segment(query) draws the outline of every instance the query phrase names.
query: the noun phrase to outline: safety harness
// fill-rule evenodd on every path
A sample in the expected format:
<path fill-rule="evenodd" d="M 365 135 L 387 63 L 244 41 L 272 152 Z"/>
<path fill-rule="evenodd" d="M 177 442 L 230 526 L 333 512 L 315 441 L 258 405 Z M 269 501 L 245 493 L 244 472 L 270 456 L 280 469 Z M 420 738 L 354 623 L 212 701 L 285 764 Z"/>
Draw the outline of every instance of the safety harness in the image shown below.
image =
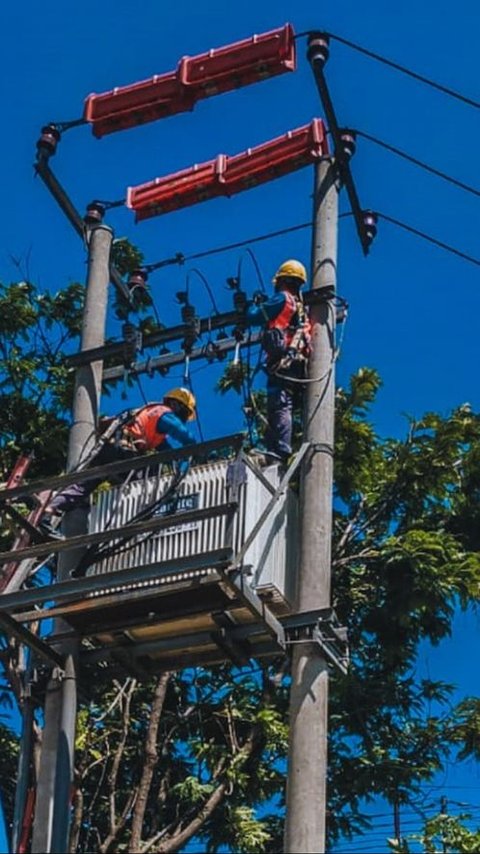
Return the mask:
<path fill-rule="evenodd" d="M 267 325 L 262 338 L 262 345 L 267 357 L 265 366 L 266 372 L 272 375 L 293 373 L 297 376 L 305 375 L 307 362 L 311 348 L 311 325 L 301 296 L 284 290 L 285 302 L 281 312 L 275 318 L 267 321 Z"/>

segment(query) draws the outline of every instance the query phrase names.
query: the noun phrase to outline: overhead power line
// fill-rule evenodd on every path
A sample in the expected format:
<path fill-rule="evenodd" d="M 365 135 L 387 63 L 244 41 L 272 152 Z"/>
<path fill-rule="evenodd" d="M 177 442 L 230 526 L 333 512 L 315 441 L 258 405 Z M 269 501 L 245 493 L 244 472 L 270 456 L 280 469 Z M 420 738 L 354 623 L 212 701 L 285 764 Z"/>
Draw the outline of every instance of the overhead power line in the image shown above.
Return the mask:
<path fill-rule="evenodd" d="M 242 247 L 248 244 L 261 241 L 309 227 L 311 227 L 311 222 L 306 222 L 291 226 L 283 229 L 240 241 L 233 244 L 229 244 L 217 247 L 187 256 L 180 255 L 176 256 L 182 259 L 175 262 L 180 263 L 219 253 L 233 249 Z M 480 260 L 420 230 L 382 212 L 374 211 L 377 216 L 449 252 L 477 266 L 480 266 Z M 351 212 L 345 212 L 340 214 L 339 218 L 344 218 L 352 216 Z"/>
<path fill-rule="evenodd" d="M 183 264 L 188 261 L 194 260 L 238 248 L 242 248 L 250 244 L 266 240 L 303 229 L 311 227 L 313 222 L 309 221 L 257 236 L 233 243 L 220 246 L 186 256 L 181 253 L 179 253 L 171 259 L 167 259 L 169 264 Z M 146 265 L 147 269 L 154 269 L 158 266 L 163 265 L 163 260 Z M 340 218 L 351 216 L 351 212 L 346 212 L 339 215 Z"/>
<path fill-rule="evenodd" d="M 353 49 L 403 73 L 447 95 L 468 105 L 476 108 L 480 108 L 480 102 L 479 102 L 452 89 L 412 70 L 383 56 L 361 46 L 351 41 L 330 32 L 325 33 L 331 38 Z"/>
<path fill-rule="evenodd" d="M 466 260 L 475 265 L 480 267 L 480 259 L 476 258 L 465 253 L 452 246 L 441 241 L 407 224 L 381 212 L 376 211 L 377 216 L 433 244 L 440 248 Z"/>
<path fill-rule="evenodd" d="M 460 181 L 411 155 L 361 130 L 355 130 L 355 134 L 397 155 L 419 167 L 439 177 L 455 186 L 480 198 L 480 190 L 477 189 Z"/>

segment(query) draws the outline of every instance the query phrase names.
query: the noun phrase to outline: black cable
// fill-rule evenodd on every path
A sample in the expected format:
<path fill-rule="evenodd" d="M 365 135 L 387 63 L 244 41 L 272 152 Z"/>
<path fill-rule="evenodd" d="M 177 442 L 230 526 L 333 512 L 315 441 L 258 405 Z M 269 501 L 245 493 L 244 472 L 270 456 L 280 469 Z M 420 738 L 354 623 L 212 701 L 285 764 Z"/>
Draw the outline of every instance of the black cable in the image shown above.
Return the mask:
<path fill-rule="evenodd" d="M 203 432 L 200 420 L 198 410 L 198 406 L 196 409 L 196 417 L 198 428 L 200 438 L 203 443 L 205 441 Z M 190 372 L 189 370 L 188 376 L 184 379 L 186 379 L 186 383 L 190 389 L 191 392 L 196 400 L 197 399 L 194 390 L 191 378 Z"/>
<path fill-rule="evenodd" d="M 266 293 L 265 285 L 261 271 L 257 260 L 255 255 L 251 249 L 247 247 L 244 253 L 240 256 L 237 272 L 237 277 L 240 285 L 241 279 L 241 274 L 243 259 L 245 254 L 248 254 L 252 261 L 254 265 L 258 280 L 262 291 Z"/>
<path fill-rule="evenodd" d="M 93 564 L 106 559 L 111 556 L 125 552 L 152 536 L 154 532 L 147 532 L 145 536 L 138 543 L 138 535 L 132 534 L 126 537 L 118 538 L 119 542 L 113 545 L 109 544 L 96 544 L 89 547 L 75 568 L 75 577 L 79 577 L 82 572 L 86 573 L 87 568 Z M 189 465 L 184 471 L 177 471 L 174 475 L 170 484 L 160 498 L 156 499 L 133 516 L 129 521 L 130 523 L 140 521 L 152 515 L 175 491 L 188 472 Z M 122 548 L 132 537 L 137 540 L 129 546 Z"/>
<path fill-rule="evenodd" d="M 217 315 L 221 314 L 216 303 L 212 289 L 209 284 L 207 279 L 204 275 L 200 270 L 196 268 L 192 268 L 187 274 L 187 286 L 186 284 L 187 295 L 189 292 L 189 278 L 191 273 L 196 273 L 203 283 L 209 295 L 214 310 Z"/>
<path fill-rule="evenodd" d="M 470 186 L 452 177 L 395 147 L 365 132 L 359 130 L 355 130 L 356 135 L 362 137 L 418 166 L 452 184 L 476 196 L 480 196 L 480 190 Z"/>
<path fill-rule="evenodd" d="M 308 227 L 312 226 L 312 222 L 307 222 L 269 233 L 230 244 L 210 249 L 203 252 L 193 254 L 189 256 L 185 256 L 186 261 L 192 260 L 208 256 L 214 254 L 245 246 L 250 243 L 258 242 Z"/>
<path fill-rule="evenodd" d="M 363 47 L 351 41 L 330 32 L 325 32 L 329 37 L 357 51 L 370 57 L 411 77 L 416 80 L 421 82 L 470 106 L 480 109 L 480 102 L 477 101 L 418 73 L 404 66 Z"/>
<path fill-rule="evenodd" d="M 168 263 L 177 263 L 182 264 L 189 261 L 238 248 L 244 247 L 251 243 L 258 242 L 269 239 L 306 228 L 312 227 L 312 221 L 307 222 L 288 227 L 234 243 L 225 245 L 207 250 L 203 252 L 193 254 L 188 256 L 184 256 L 179 252 L 174 259 L 168 259 Z M 145 269 L 155 267 L 164 263 L 162 260 L 148 265 L 144 265 Z M 339 219 L 351 215 L 349 211 L 339 215 Z M 177 261 L 177 256 L 180 260 Z"/>
<path fill-rule="evenodd" d="M 140 393 L 142 398 L 145 405 L 148 405 L 148 401 L 147 399 L 140 380 L 138 373 L 135 376 Z"/>
<path fill-rule="evenodd" d="M 480 260 L 461 251 L 411 226 L 383 213 L 376 212 L 377 216 L 427 241 L 455 255 L 464 259 L 477 266 L 480 266 Z"/>

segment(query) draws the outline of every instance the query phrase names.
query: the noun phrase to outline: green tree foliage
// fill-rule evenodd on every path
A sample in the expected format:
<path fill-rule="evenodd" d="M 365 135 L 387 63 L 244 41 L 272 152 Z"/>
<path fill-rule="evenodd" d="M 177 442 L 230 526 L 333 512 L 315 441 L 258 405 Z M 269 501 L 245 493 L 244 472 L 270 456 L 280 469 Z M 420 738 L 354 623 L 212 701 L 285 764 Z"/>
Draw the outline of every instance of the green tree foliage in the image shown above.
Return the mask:
<path fill-rule="evenodd" d="M 418 851 L 418 845 L 422 845 L 422 851 L 429 854 L 475 854 L 480 850 L 480 828 L 473 830 L 466 826 L 466 821 L 471 822 L 472 816 L 466 813 L 455 817 L 441 813 L 425 822 L 422 834 L 412 834 L 400 840 L 388 839 L 390 849 L 399 854 L 411 854 L 412 850 L 412 844 L 415 846 L 413 850 Z"/>
<path fill-rule="evenodd" d="M 84 298 L 84 287 L 74 282 L 56 294 L 41 293 L 27 281 L 0 286 L 0 478 L 5 479 L 21 452 L 34 451 L 35 458 L 31 471 L 37 475 L 58 472 L 64 464 L 69 410 L 73 385 L 73 373 L 65 365 L 63 360 L 65 353 L 78 348 Z"/>

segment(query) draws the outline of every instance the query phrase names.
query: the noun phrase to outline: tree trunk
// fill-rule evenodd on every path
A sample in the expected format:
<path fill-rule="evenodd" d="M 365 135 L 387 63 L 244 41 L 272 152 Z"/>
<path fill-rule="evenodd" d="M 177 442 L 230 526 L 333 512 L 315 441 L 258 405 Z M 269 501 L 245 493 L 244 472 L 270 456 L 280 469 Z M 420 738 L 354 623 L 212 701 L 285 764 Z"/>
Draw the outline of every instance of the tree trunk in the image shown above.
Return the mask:
<path fill-rule="evenodd" d="M 158 680 L 152 705 L 149 723 L 146 735 L 144 755 L 145 759 L 142 774 L 138 787 L 136 800 L 132 820 L 131 836 L 128 850 L 130 854 L 136 854 L 140 849 L 144 817 L 153 776 L 158 759 L 158 751 L 157 746 L 158 730 L 170 674 L 164 672 Z"/>

